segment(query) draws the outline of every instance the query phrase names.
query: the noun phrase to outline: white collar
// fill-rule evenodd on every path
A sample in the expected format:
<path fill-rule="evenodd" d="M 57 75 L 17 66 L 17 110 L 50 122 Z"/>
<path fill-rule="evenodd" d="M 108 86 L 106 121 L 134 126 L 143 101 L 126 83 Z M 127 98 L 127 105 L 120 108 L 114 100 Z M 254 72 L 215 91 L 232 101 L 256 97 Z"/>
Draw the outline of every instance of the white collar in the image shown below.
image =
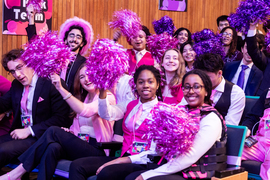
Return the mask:
<path fill-rule="evenodd" d="M 225 80 L 222 75 L 222 79 L 220 83 L 215 89 L 216 91 L 221 92 L 223 93 L 225 88 Z"/>
<path fill-rule="evenodd" d="M 141 100 L 140 98 L 139 101 L 138 105 L 140 106 L 142 104 L 143 105 L 143 110 L 151 108 L 153 108 L 154 105 L 158 103 L 158 100 L 156 95 L 155 99 L 152 100 L 145 103 L 140 102 L 142 101 Z"/>

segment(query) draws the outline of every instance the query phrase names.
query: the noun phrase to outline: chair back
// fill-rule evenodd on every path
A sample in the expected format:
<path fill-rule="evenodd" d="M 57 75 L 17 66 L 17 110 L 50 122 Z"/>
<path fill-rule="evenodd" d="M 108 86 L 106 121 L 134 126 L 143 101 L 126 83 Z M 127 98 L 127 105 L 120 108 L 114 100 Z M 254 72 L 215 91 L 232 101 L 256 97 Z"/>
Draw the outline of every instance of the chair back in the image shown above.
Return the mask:
<path fill-rule="evenodd" d="M 227 142 L 226 146 L 227 152 L 227 163 L 229 167 L 239 167 L 241 164 L 241 158 L 244 146 L 245 139 L 247 131 L 247 127 L 245 126 L 239 126 L 231 125 L 227 125 Z"/>
<path fill-rule="evenodd" d="M 247 114 L 252 108 L 255 104 L 259 98 L 259 96 L 246 96 L 245 108 L 244 109 L 240 122 L 241 125 L 243 121 Z"/>

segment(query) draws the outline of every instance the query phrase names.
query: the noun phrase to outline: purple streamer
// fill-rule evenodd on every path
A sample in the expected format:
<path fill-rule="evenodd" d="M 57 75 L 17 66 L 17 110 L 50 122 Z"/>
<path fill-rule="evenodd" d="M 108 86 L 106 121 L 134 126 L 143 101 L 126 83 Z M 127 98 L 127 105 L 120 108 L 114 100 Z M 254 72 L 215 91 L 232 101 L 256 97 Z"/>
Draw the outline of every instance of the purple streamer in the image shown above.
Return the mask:
<path fill-rule="evenodd" d="M 167 16 L 163 16 L 160 20 L 154 20 L 152 23 L 154 27 L 154 32 L 155 30 L 156 34 L 161 34 L 165 32 L 166 32 L 172 36 L 174 32 L 175 28 L 176 29 L 174 25 L 173 21 L 170 17 L 166 15 Z"/>

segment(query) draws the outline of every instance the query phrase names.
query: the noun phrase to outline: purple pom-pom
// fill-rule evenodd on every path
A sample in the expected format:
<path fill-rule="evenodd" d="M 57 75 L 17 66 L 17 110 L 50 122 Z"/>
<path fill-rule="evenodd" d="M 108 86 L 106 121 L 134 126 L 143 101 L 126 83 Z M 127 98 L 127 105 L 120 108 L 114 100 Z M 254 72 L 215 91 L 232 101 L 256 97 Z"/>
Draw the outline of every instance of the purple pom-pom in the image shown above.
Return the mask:
<path fill-rule="evenodd" d="M 216 37 L 214 32 L 212 30 L 205 28 L 207 29 L 202 29 L 204 30 L 196 32 L 192 35 L 192 39 L 193 39 L 195 43 L 199 43 L 198 42 L 214 38 L 215 37 Z"/>
<path fill-rule="evenodd" d="M 176 156 L 187 153 L 190 149 L 194 141 L 195 136 L 198 132 L 200 128 L 200 110 L 198 109 L 189 113 L 188 110 L 185 106 L 174 106 L 161 102 L 159 102 L 151 111 L 149 116 L 147 118 L 147 123 L 149 128 L 149 132 L 146 136 L 149 141 L 153 140 L 157 143 L 156 150 L 158 152 L 168 160 L 169 160 Z"/>
<path fill-rule="evenodd" d="M 45 0 L 28 0 L 26 7 L 28 8 L 31 4 L 32 5 L 35 12 L 41 13 L 42 11 L 42 5 L 44 1 Z"/>
<path fill-rule="evenodd" d="M 222 43 L 219 37 L 215 37 L 204 41 L 199 42 L 194 45 L 193 48 L 196 53 L 196 58 L 203 54 L 209 53 L 216 54 L 222 55 L 221 56 L 223 59 L 225 56 L 224 47 L 223 49 Z"/>
<path fill-rule="evenodd" d="M 236 9 L 236 13 L 232 13 L 229 17 L 228 19 L 229 21 L 231 26 L 235 28 L 236 30 L 242 32 L 246 34 L 249 29 L 250 23 L 263 23 L 267 21 L 270 15 L 270 11 L 269 0 L 246 0 L 240 2 L 238 8 Z"/>
<path fill-rule="evenodd" d="M 61 71 L 65 66 L 67 62 L 68 61 L 73 60 L 74 55 L 71 51 L 69 47 L 58 37 L 57 32 L 52 32 L 50 31 L 41 36 L 37 36 L 29 43 L 24 45 L 24 49 L 25 49 L 24 53 L 22 54 L 20 58 L 25 62 L 27 66 L 33 68 L 39 77 L 44 77 L 49 78 L 49 77 L 51 73 L 55 73 L 59 74 Z"/>
<path fill-rule="evenodd" d="M 265 44 L 266 50 L 269 54 L 270 52 L 270 32 L 268 32 L 265 37 Z"/>
<path fill-rule="evenodd" d="M 172 48 L 176 48 L 179 42 L 176 38 L 174 38 L 171 36 L 166 32 L 163 33 L 159 35 L 154 34 L 154 35 L 149 36 L 147 40 L 147 45 L 154 59 L 159 63 L 161 62 L 162 58 L 163 55 L 166 50 Z"/>
<path fill-rule="evenodd" d="M 116 28 L 120 28 L 122 34 L 128 38 L 129 39 L 138 34 L 138 32 L 142 29 L 141 25 L 141 21 L 140 19 L 135 12 L 128 10 L 122 10 L 120 11 L 115 11 L 113 15 L 113 19 L 110 23 L 109 21 L 109 26 L 114 29 Z"/>
<path fill-rule="evenodd" d="M 156 20 L 152 22 L 153 26 L 154 26 L 154 30 L 156 33 L 157 34 L 161 34 L 165 32 L 166 32 L 172 36 L 174 32 L 175 28 L 173 21 L 170 17 L 166 15 L 167 16 L 164 16 L 159 20 L 156 21 Z"/>
<path fill-rule="evenodd" d="M 92 50 L 88 60 L 87 61 L 87 67 L 86 74 L 88 75 L 89 81 L 95 84 L 97 88 L 102 89 L 108 89 L 113 87 L 115 83 L 119 79 L 121 75 L 128 71 L 129 65 L 128 61 L 129 57 L 126 51 L 123 47 L 123 46 L 118 44 L 111 40 L 107 39 L 98 39 L 94 44 L 92 48 Z"/>

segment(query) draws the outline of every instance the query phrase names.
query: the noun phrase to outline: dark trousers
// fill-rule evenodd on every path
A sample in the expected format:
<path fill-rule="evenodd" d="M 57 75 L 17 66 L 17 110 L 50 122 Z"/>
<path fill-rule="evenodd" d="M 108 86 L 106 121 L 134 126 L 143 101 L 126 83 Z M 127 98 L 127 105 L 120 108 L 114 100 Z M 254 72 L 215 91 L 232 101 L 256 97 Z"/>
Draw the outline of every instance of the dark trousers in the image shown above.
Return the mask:
<path fill-rule="evenodd" d="M 94 145 L 80 139 L 76 136 L 70 133 L 66 132 L 62 129 L 53 125 L 52 127 L 48 128 L 42 136 L 36 143 L 18 158 L 22 163 L 27 172 L 29 172 L 33 169 L 40 163 L 38 176 L 38 180 L 48 179 L 52 178 L 58 161 L 63 158 L 70 160 L 74 160 L 80 158 L 90 156 L 105 156 L 105 152 Z"/>
<path fill-rule="evenodd" d="M 37 139 L 33 137 L 29 137 L 25 139 L 17 140 L 12 139 L 12 138 L 9 134 L 5 134 L 7 135 L 0 136 L 0 169 L 12 161 L 16 160 L 20 155 L 24 153 L 27 149 L 37 141 Z"/>

